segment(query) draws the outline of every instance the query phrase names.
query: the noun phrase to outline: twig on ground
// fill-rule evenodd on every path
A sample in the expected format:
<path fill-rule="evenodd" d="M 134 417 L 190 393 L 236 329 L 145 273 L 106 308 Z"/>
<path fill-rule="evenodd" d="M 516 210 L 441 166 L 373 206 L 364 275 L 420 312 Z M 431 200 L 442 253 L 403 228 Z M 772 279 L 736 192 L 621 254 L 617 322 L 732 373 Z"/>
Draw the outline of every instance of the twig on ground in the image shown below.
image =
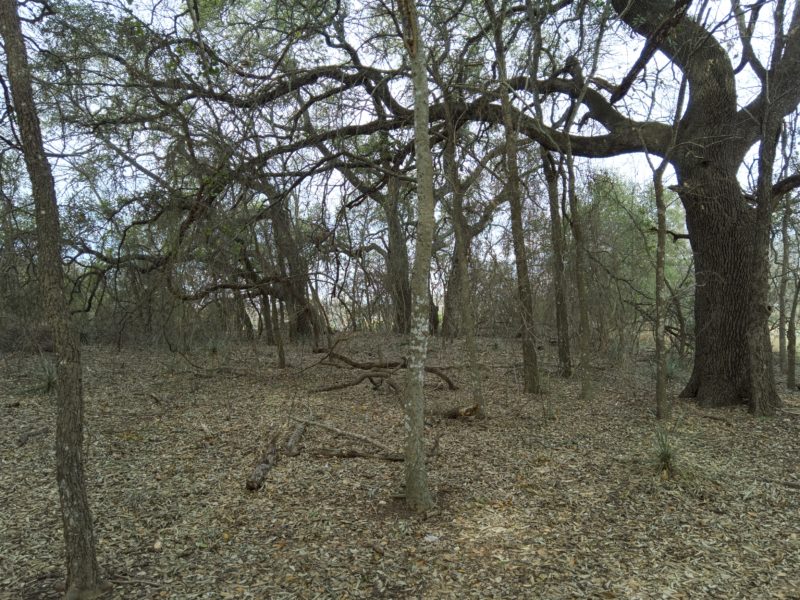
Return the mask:
<path fill-rule="evenodd" d="M 343 430 L 333 426 L 317 421 L 309 421 L 298 419 L 294 417 L 290 417 L 290 419 L 299 423 L 303 423 L 309 426 L 316 426 L 346 437 L 368 443 L 388 454 L 394 454 L 393 450 L 379 442 L 366 436 L 352 432 Z"/>

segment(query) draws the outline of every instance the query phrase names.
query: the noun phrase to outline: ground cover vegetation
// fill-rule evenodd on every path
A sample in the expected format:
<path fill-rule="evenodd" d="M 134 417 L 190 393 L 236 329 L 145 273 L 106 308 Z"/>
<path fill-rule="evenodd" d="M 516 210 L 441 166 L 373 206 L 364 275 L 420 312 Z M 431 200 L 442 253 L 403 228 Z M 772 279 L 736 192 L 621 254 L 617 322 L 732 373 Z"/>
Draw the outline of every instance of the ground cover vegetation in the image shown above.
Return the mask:
<path fill-rule="evenodd" d="M 379 2 L 206 0 L 54 2 L 0 0 L 3 108 L 0 118 L 0 322 L 3 495 L 0 590 L 12 597 L 464 597 L 645 597 L 654 596 L 793 597 L 798 591 L 796 342 L 800 250 L 797 224 L 800 3 L 782 0 L 751 4 L 656 0 L 638 2 L 457 0 Z"/>

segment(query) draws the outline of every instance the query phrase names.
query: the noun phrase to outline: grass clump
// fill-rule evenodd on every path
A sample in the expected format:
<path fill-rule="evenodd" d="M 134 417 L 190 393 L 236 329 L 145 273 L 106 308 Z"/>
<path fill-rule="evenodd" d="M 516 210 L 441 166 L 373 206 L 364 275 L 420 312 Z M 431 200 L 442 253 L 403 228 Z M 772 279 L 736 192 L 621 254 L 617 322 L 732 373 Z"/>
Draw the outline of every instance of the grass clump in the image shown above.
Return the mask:
<path fill-rule="evenodd" d="M 35 391 L 44 393 L 49 395 L 55 392 L 57 383 L 57 372 L 55 362 L 49 358 L 42 355 L 39 362 L 38 384 L 35 388 Z"/>
<path fill-rule="evenodd" d="M 662 480 L 672 479 L 677 474 L 676 463 L 677 451 L 675 446 L 673 437 L 674 431 L 668 429 L 661 424 L 658 424 L 655 431 L 654 445 L 655 453 L 654 461 L 658 472 Z"/>

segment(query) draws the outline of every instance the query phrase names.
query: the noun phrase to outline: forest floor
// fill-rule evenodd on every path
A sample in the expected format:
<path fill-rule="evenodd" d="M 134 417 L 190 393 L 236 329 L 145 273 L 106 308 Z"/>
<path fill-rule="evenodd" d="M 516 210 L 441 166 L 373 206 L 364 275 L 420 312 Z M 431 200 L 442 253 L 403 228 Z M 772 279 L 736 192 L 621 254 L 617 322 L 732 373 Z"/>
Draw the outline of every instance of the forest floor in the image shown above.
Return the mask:
<path fill-rule="evenodd" d="M 468 380 L 461 345 L 432 340 L 429 364 L 443 367 L 460 388 L 451 392 L 434 374 L 427 377 L 428 445 L 438 438 L 438 451 L 429 461 L 429 476 L 438 507 L 424 517 L 407 513 L 402 496 L 402 463 L 372 457 L 334 458 L 332 452 L 383 453 L 376 445 L 314 425 L 307 427 L 296 456 L 280 454 L 262 489 L 248 492 L 244 484 L 272 432 L 292 432 L 297 417 L 372 439 L 399 453 L 403 447 L 402 411 L 397 395 L 386 385 L 375 390 L 368 381 L 329 393 L 314 389 L 354 380 L 360 373 L 348 367 L 326 365 L 307 347 L 289 347 L 287 370 L 277 370 L 274 349 L 258 344 L 230 345 L 182 356 L 150 349 L 138 351 L 85 348 L 86 454 L 88 486 L 94 514 L 99 563 L 114 587 L 108 598 L 748 598 L 800 598 L 800 394 L 784 393 L 786 406 L 775 418 L 752 418 L 743 407 L 708 411 L 676 399 L 667 428 L 677 467 L 671 479 L 658 467 L 650 364 L 643 360 L 616 367 L 596 361 L 590 400 L 581 401 L 578 384 L 545 374 L 544 394 L 522 394 L 518 377 L 520 351 L 513 339 L 481 341 L 489 420 L 443 418 L 443 411 L 469 405 Z M 0 362 L 0 598 L 19 600 L 63 597 L 64 561 L 53 454 L 54 398 L 43 391 L 42 357 L 7 353 Z M 397 337 L 360 335 L 339 343 L 336 351 L 361 361 L 399 358 L 404 351 Z M 554 359 L 544 355 L 545 373 Z"/>

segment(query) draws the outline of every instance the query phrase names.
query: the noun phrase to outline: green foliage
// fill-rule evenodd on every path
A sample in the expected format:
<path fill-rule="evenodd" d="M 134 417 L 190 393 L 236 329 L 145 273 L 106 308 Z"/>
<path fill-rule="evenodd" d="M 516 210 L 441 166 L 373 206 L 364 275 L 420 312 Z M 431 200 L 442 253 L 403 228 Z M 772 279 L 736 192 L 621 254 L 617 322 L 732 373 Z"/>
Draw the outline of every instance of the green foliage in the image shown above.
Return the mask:
<path fill-rule="evenodd" d="M 57 384 L 57 373 L 56 366 L 53 360 L 42 354 L 40 354 L 38 378 L 38 384 L 35 389 L 35 390 L 49 395 L 55 392 Z"/>
<path fill-rule="evenodd" d="M 676 461 L 677 451 L 673 439 L 674 429 L 668 429 L 664 425 L 659 423 L 656 427 L 654 439 L 654 463 L 662 479 L 670 479 L 674 477 L 676 473 Z"/>
<path fill-rule="evenodd" d="M 590 295 L 603 301 L 593 303 L 591 319 L 598 330 L 593 336 L 606 346 L 599 349 L 619 360 L 636 353 L 640 343 L 651 345 L 650 333 L 654 327 L 655 305 L 656 210 L 652 187 L 635 184 L 612 172 L 594 172 L 587 182 L 583 213 L 587 243 Z M 691 339 L 690 330 L 692 325 L 691 278 L 687 276 L 692 260 L 691 249 L 685 240 L 667 244 L 666 269 L 667 293 L 674 290 L 676 298 L 667 297 L 666 309 L 667 329 L 671 335 L 682 338 L 680 353 L 685 351 L 684 345 Z M 683 210 L 676 196 L 670 192 L 668 197 L 667 228 L 672 231 L 683 231 L 685 226 Z"/>

